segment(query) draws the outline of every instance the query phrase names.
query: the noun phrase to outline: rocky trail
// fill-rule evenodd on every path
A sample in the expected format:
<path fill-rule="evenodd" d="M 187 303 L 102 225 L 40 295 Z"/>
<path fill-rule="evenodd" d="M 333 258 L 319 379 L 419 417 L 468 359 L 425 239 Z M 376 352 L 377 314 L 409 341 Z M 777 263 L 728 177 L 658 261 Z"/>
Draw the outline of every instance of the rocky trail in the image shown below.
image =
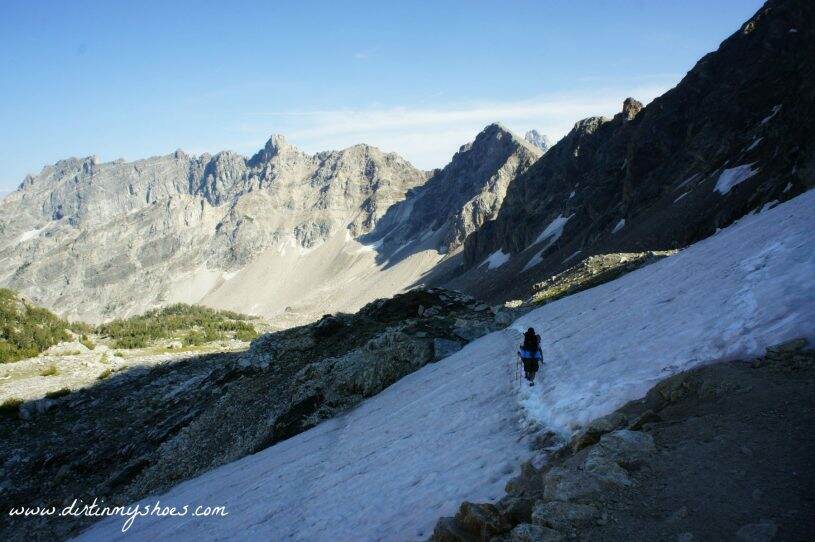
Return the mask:
<path fill-rule="evenodd" d="M 438 542 L 466 542 L 484 540 L 515 542 L 577 540 L 651 540 L 658 541 L 729 540 L 758 541 L 812 539 L 815 529 L 815 424 L 815 350 L 805 350 L 806 340 L 796 340 L 768 349 L 766 355 L 751 361 L 724 362 L 677 374 L 654 387 L 644 396 L 605 416 L 595 420 L 563 447 L 554 446 L 550 439 L 541 439 L 537 445 L 551 453 L 552 461 L 540 469 L 528 463 L 523 466 L 521 475 L 507 483 L 507 495 L 495 504 L 463 503 L 455 517 L 440 519 L 431 539 Z"/>

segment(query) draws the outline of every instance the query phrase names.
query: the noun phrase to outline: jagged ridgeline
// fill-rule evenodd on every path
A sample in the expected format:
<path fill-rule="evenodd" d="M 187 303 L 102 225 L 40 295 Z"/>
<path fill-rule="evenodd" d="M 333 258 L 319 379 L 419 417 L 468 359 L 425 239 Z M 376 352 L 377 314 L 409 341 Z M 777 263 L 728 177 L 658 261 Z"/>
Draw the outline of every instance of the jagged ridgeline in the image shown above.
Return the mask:
<path fill-rule="evenodd" d="M 0 202 L 0 283 L 18 291 L 67 318 L 98 323 L 182 301 L 263 316 L 284 328 L 312 322 L 327 313 L 355 311 L 374 299 L 388 297 L 409 288 L 445 258 L 458 253 L 466 237 L 497 214 L 510 181 L 541 157 L 543 150 L 494 123 L 461 148 L 445 168 L 432 172 L 420 171 L 398 155 L 365 145 L 307 155 L 276 135 L 251 159 L 229 152 L 193 157 L 182 152 L 130 162 L 118 161 L 103 163 L 94 158 L 63 160 L 24 180 L 19 189 Z"/>

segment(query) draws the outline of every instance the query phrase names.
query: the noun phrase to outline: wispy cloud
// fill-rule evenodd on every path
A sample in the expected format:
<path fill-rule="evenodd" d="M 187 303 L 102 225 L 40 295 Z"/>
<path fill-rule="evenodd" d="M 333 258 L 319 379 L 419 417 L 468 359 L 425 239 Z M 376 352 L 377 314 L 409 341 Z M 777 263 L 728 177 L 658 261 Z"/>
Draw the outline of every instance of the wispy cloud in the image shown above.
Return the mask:
<path fill-rule="evenodd" d="M 588 91 L 542 95 L 527 99 L 503 101 L 475 101 L 431 106 L 405 106 L 385 107 L 377 105 L 361 108 L 291 111 L 259 111 L 248 115 L 236 128 L 248 137 L 232 148 L 252 153 L 268 137 L 270 128 L 275 132 L 282 133 L 294 144 L 309 152 L 346 147 L 361 142 L 378 146 L 384 150 L 398 152 L 419 167 L 428 169 L 444 165 L 459 146 L 471 140 L 488 123 L 499 121 L 518 133 L 535 128 L 556 140 L 566 134 L 578 120 L 590 116 L 601 115 L 610 116 L 621 110 L 622 101 L 630 95 L 646 103 L 667 90 L 670 85 L 657 83 L 637 87 L 598 88 Z"/>
<path fill-rule="evenodd" d="M 380 46 L 376 46 L 371 48 L 363 50 L 358 51 L 353 54 L 354 58 L 358 60 L 366 60 L 378 54 L 380 50 Z"/>

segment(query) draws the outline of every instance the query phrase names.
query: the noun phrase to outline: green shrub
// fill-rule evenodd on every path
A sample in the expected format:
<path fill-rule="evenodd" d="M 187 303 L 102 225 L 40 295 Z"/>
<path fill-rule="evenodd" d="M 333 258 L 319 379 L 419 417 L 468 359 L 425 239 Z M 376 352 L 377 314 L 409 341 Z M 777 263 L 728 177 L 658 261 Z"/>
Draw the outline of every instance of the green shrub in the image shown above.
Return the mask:
<path fill-rule="evenodd" d="M 146 347 L 159 340 L 180 337 L 185 346 L 193 346 L 234 337 L 254 337 L 257 333 L 254 326 L 250 321 L 251 317 L 230 311 L 212 309 L 207 307 L 183 304 L 176 304 L 161 309 L 157 309 L 126 319 L 117 319 L 97 327 L 96 331 L 100 335 L 111 338 L 113 347 L 127 349 Z"/>
<path fill-rule="evenodd" d="M 63 388 L 61 389 L 47 392 L 45 397 L 51 399 L 55 399 L 70 394 L 71 390 L 68 388 Z"/>
<path fill-rule="evenodd" d="M 97 379 L 99 380 L 103 380 L 109 377 L 113 372 L 113 370 L 109 368 L 105 368 L 98 376 Z"/>
<path fill-rule="evenodd" d="M 41 370 L 39 374 L 44 377 L 57 375 L 59 371 L 56 365 L 49 365 Z"/>
<path fill-rule="evenodd" d="M 251 341 L 256 338 L 258 334 L 256 330 L 252 329 L 253 330 L 240 330 L 235 333 L 235 339 L 247 342 Z"/>
<path fill-rule="evenodd" d="M 23 400 L 19 398 L 13 397 L 7 399 L 0 404 L 0 414 L 14 414 L 18 412 L 19 406 L 23 404 Z"/>
<path fill-rule="evenodd" d="M 67 330 L 72 328 L 73 324 L 61 319 L 46 309 L 32 305 L 10 290 L 0 288 L 0 362 L 9 362 L 35 356 L 53 345 L 70 339 Z"/>
<path fill-rule="evenodd" d="M 96 345 L 95 344 L 92 340 L 90 340 L 86 334 L 82 334 L 79 342 L 83 345 L 90 350 L 94 350 Z"/>

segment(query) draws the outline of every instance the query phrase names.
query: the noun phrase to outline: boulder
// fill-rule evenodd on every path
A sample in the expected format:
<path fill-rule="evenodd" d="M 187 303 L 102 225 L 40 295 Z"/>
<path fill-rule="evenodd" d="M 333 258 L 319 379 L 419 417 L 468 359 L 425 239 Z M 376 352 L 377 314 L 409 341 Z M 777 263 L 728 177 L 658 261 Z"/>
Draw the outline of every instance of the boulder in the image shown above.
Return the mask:
<path fill-rule="evenodd" d="M 465 501 L 461 506 L 455 518 L 457 522 L 465 530 L 478 536 L 482 539 L 488 539 L 490 537 L 510 530 L 511 526 L 501 514 L 497 506 L 487 503 L 472 503 Z"/>
<path fill-rule="evenodd" d="M 628 429 L 632 431 L 638 431 L 642 429 L 646 424 L 659 422 L 663 419 L 652 410 L 649 409 L 641 414 L 629 425 Z"/>
<path fill-rule="evenodd" d="M 510 533 L 510 542 L 560 542 L 564 538 L 562 534 L 552 529 L 538 525 L 524 523 L 516 526 Z"/>
<path fill-rule="evenodd" d="M 573 438 L 570 445 L 574 453 L 590 445 L 597 443 L 604 434 L 609 433 L 624 426 L 627 422 L 627 417 L 621 413 L 615 412 L 596 419 L 590 422 L 586 429 Z"/>
<path fill-rule="evenodd" d="M 510 325 L 515 319 L 514 314 L 512 311 L 501 308 L 495 311 L 494 323 L 500 327 L 506 327 Z"/>
<path fill-rule="evenodd" d="M 587 456 L 585 462 L 585 469 L 603 483 L 619 486 L 629 486 L 634 484 L 627 472 L 639 467 L 655 449 L 653 439 L 650 434 L 621 429 L 603 436 L 598 444 L 593 447 Z"/>
<path fill-rule="evenodd" d="M 457 336 L 469 342 L 487 334 L 491 332 L 490 328 L 483 324 L 476 322 L 458 319 L 454 328 L 453 331 Z"/>
<path fill-rule="evenodd" d="M 508 495 L 501 499 L 497 504 L 501 513 L 511 524 L 528 523 L 531 519 L 535 502 L 534 498 L 522 496 L 514 496 Z"/>
<path fill-rule="evenodd" d="M 442 517 L 436 522 L 433 533 L 429 539 L 434 542 L 476 542 L 478 539 L 471 534 L 463 530 L 454 518 L 450 517 Z"/>
<path fill-rule="evenodd" d="M 536 525 L 547 527 L 561 531 L 570 531 L 576 526 L 583 524 L 587 524 L 593 520 L 600 514 L 596 507 L 589 505 L 568 502 L 556 501 L 549 502 L 540 502 L 536 504 L 532 513 L 532 523 Z"/>
<path fill-rule="evenodd" d="M 543 479 L 544 489 L 543 495 L 548 500 L 570 501 L 571 500 L 584 498 L 596 493 L 601 490 L 601 485 L 597 478 L 586 472 L 558 467 L 554 467 L 547 472 Z"/>

